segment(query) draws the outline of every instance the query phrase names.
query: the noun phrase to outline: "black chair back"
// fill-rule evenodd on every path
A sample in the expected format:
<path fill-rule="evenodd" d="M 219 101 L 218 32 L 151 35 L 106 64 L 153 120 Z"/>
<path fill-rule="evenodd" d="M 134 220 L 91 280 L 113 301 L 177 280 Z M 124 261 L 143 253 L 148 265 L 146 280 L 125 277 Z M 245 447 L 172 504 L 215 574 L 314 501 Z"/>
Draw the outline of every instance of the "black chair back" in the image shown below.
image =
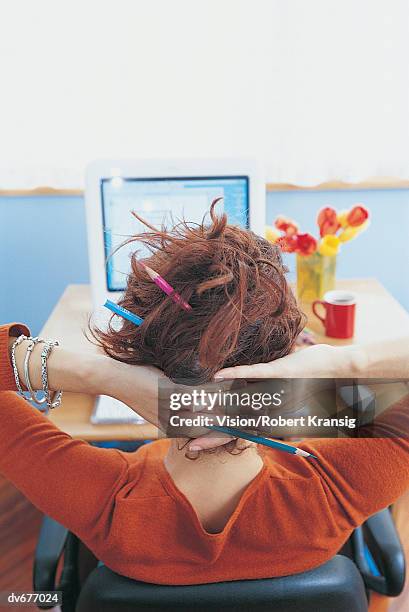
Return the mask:
<path fill-rule="evenodd" d="M 116 574 L 104 566 L 96 568 L 89 576 L 84 584 L 77 602 L 76 612 L 153 612 L 222 612 L 226 611 L 239 612 L 367 612 L 368 606 L 364 583 L 353 561 L 341 555 L 337 555 L 326 563 L 310 571 L 282 578 L 239 581 L 187 586 L 171 586 L 157 585 L 135 581 Z"/>

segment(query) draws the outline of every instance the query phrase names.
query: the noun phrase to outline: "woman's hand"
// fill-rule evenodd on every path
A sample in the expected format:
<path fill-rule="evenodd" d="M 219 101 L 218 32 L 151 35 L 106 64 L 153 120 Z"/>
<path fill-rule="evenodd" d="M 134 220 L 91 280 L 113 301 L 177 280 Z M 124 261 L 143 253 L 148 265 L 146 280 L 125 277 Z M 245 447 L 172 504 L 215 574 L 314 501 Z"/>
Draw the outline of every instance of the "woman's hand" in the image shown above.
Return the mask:
<path fill-rule="evenodd" d="M 171 437 L 175 429 L 170 426 L 170 417 L 176 415 L 189 418 L 214 416 L 218 414 L 224 414 L 225 408 L 216 404 L 208 406 L 199 398 L 194 403 L 187 405 L 180 402 L 181 395 L 188 395 L 192 398 L 193 391 L 202 392 L 209 394 L 230 391 L 233 387 L 237 388 L 235 381 L 216 381 L 196 386 L 190 386 L 178 384 L 168 379 L 160 369 L 150 366 L 134 366 L 115 361 L 108 358 L 110 370 L 106 372 L 103 394 L 112 396 L 123 402 L 149 422 L 157 426 Z M 178 434 L 182 437 L 196 437 L 200 434 L 205 435 L 209 428 L 196 426 L 189 427 L 178 428 Z M 214 447 L 227 442 L 223 435 L 212 436 L 213 443 L 208 442 L 208 448 Z M 172 395 L 177 402 L 177 406 L 170 402 Z"/>
<path fill-rule="evenodd" d="M 290 354 L 287 356 L 268 363 L 263 363 L 252 365 L 226 368 L 218 372 L 215 376 L 216 380 L 241 378 L 248 379 L 275 378 L 330 378 L 354 376 L 353 372 L 356 368 L 356 363 L 361 359 L 360 350 L 357 346 L 335 347 L 324 344 L 317 344 Z"/>
<path fill-rule="evenodd" d="M 248 380 L 280 378 L 333 378 L 340 375 L 337 370 L 345 367 L 347 360 L 345 354 L 331 346 L 322 344 L 309 347 L 295 352 L 283 358 L 271 362 L 252 365 L 245 365 L 227 368 L 223 369 L 215 375 L 215 380 L 244 379 Z M 223 445 L 230 441 L 231 437 L 221 434 L 211 433 L 191 441 L 188 449 L 198 451 Z"/>
<path fill-rule="evenodd" d="M 147 421 L 155 426 L 159 426 L 160 417 L 159 410 L 159 388 L 160 384 L 166 385 L 171 384 L 169 380 L 161 370 L 152 366 L 130 365 L 105 357 L 106 361 L 104 366 L 105 372 L 105 379 L 103 385 L 103 390 L 98 393 L 113 397 L 119 400 L 136 412 Z"/>

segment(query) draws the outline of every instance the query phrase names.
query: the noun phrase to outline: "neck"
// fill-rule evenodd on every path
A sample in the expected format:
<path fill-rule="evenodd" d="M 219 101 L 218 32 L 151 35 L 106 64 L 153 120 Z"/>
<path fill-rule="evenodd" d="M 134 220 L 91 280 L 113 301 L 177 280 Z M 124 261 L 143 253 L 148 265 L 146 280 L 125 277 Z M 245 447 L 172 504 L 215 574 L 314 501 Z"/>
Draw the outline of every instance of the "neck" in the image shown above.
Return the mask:
<path fill-rule="evenodd" d="M 214 486 L 218 482 L 222 483 L 231 480 L 238 483 L 246 484 L 252 480 L 263 467 L 262 458 L 258 455 L 256 445 L 249 442 L 249 447 L 238 454 L 233 454 L 223 450 L 219 450 L 214 453 L 208 453 L 202 452 L 186 456 L 185 439 L 173 439 L 164 461 L 167 469 L 175 481 L 180 477 L 186 478 L 190 476 L 203 485 L 207 481 Z"/>

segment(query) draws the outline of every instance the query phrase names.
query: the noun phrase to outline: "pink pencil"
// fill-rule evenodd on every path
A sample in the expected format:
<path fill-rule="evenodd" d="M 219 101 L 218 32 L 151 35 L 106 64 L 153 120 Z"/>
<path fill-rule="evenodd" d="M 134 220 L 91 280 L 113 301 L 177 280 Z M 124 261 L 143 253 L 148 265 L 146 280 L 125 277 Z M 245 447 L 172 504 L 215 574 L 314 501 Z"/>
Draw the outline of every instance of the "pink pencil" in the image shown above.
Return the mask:
<path fill-rule="evenodd" d="M 169 283 L 155 271 L 148 266 L 142 262 L 140 262 L 146 271 L 149 276 L 153 281 L 164 293 L 168 295 L 177 303 L 186 310 L 190 310 L 191 306 L 177 293 Z"/>

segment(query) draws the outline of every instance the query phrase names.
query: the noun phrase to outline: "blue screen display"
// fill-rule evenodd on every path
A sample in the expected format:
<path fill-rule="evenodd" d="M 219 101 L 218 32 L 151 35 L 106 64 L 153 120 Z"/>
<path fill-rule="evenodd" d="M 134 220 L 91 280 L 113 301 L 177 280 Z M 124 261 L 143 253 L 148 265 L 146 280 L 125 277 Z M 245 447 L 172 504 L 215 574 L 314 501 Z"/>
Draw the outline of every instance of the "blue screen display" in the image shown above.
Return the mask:
<path fill-rule="evenodd" d="M 130 266 L 130 253 L 137 249 L 140 257 L 146 257 L 149 253 L 143 245 L 136 243 L 127 244 L 114 252 L 130 236 L 144 232 L 147 228 L 130 214 L 133 210 L 152 225 L 159 228 L 164 224 L 169 227 L 179 220 L 183 219 L 189 222 L 200 223 L 209 211 L 210 205 L 215 198 L 224 197 L 217 205 L 217 210 L 226 212 L 230 224 L 246 228 L 249 226 L 249 176 L 220 176 L 218 177 L 158 178 L 132 179 L 117 177 L 101 180 L 101 192 L 105 253 L 107 258 L 106 275 L 108 291 L 124 291 Z"/>

